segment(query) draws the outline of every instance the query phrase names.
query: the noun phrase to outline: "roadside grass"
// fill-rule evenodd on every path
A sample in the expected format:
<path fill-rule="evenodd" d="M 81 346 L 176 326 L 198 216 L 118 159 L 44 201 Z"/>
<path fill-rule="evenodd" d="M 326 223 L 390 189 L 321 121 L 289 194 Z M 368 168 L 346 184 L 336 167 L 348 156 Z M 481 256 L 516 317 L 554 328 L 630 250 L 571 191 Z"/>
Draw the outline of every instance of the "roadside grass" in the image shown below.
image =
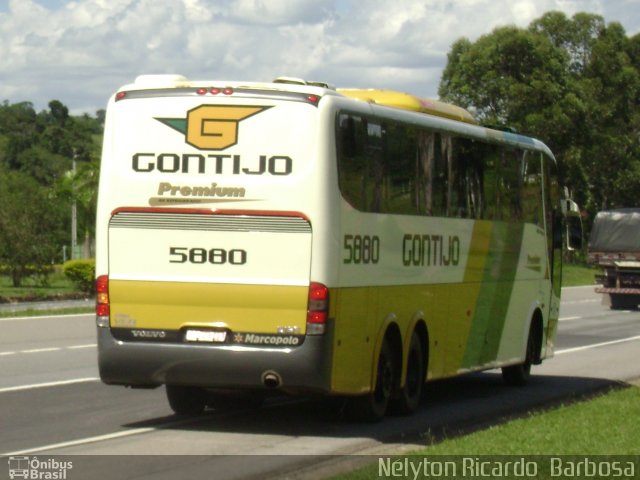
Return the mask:
<path fill-rule="evenodd" d="M 460 455 L 472 453 L 483 455 L 637 455 L 640 451 L 640 430 L 635 422 L 629 420 L 640 418 L 640 386 L 630 386 L 626 388 L 614 388 L 600 394 L 593 398 L 571 403 L 565 403 L 549 410 L 529 412 L 525 417 L 496 425 L 469 435 L 450 438 L 415 453 L 423 455 Z"/>
<path fill-rule="evenodd" d="M 427 457 L 457 455 L 465 456 L 488 455 L 494 456 L 511 455 L 523 456 L 536 455 L 572 455 L 576 456 L 595 455 L 638 455 L 640 451 L 640 431 L 636 421 L 640 416 L 640 386 L 627 386 L 623 388 L 613 388 L 589 399 L 561 405 L 550 410 L 529 412 L 524 417 L 504 423 L 500 423 L 467 435 L 453 436 L 437 442 L 428 431 L 423 435 L 427 442 L 434 442 L 423 449 L 405 454 L 409 456 Z M 378 478 L 378 463 L 331 478 L 338 480 L 350 480 Z"/>
<path fill-rule="evenodd" d="M 44 286 L 33 277 L 29 277 L 25 278 L 21 287 L 14 287 L 10 277 L 6 275 L 0 275 L 0 298 L 21 300 L 20 299 L 34 300 L 62 296 L 72 294 L 76 292 L 72 284 L 62 272 L 57 270 L 48 275 L 48 281 Z"/>
<path fill-rule="evenodd" d="M 17 288 L 12 286 L 11 278 L 5 275 L 0 275 L 0 318 L 71 314 L 80 313 L 90 313 L 94 311 L 94 305 L 92 301 L 88 301 L 86 307 L 68 307 L 43 309 L 23 308 L 16 310 L 1 307 L 13 303 L 23 303 L 52 300 L 82 299 L 88 296 L 77 290 L 69 279 L 61 271 L 57 270 L 48 275 L 48 282 L 44 285 L 32 277 L 25 278 L 22 286 Z"/>
<path fill-rule="evenodd" d="M 599 269 L 590 266 L 573 264 L 567 264 L 562 265 L 562 286 L 565 287 L 591 285 L 595 285 L 595 275 L 599 273 Z"/>

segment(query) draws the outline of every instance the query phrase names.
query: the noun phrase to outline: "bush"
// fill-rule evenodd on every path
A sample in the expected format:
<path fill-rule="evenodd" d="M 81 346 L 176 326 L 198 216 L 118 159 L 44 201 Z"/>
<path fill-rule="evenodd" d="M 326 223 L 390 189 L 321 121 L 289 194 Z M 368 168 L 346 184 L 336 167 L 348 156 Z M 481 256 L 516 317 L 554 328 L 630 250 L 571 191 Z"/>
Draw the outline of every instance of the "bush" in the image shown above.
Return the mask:
<path fill-rule="evenodd" d="M 12 266 L 2 263 L 4 264 L 0 264 L 0 275 L 13 278 L 16 273 L 19 275 L 20 279 L 18 287 L 22 285 L 25 278 L 31 278 L 36 286 L 41 287 L 50 287 L 50 275 L 54 273 L 55 269 L 55 266 L 50 264 L 38 265 Z M 14 283 L 14 287 L 16 287 L 15 282 Z"/>
<path fill-rule="evenodd" d="M 71 260 L 66 262 L 63 266 L 63 270 L 65 275 L 73 284 L 78 290 L 87 293 L 92 293 L 94 288 L 95 274 L 95 259 L 86 259 L 84 260 Z"/>

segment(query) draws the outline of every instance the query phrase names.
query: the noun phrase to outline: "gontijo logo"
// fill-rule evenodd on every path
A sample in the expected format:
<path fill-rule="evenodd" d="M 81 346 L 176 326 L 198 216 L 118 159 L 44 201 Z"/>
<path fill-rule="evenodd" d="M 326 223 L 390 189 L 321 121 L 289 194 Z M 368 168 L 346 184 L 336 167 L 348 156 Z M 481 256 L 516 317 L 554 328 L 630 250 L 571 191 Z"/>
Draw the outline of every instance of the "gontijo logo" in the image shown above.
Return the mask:
<path fill-rule="evenodd" d="M 234 106 L 212 105 L 201 105 L 187 112 L 187 118 L 155 118 L 155 119 L 181 133 L 185 134 L 185 142 L 201 150 L 222 150 L 236 144 L 238 140 L 238 123 L 271 107 L 269 106 Z"/>

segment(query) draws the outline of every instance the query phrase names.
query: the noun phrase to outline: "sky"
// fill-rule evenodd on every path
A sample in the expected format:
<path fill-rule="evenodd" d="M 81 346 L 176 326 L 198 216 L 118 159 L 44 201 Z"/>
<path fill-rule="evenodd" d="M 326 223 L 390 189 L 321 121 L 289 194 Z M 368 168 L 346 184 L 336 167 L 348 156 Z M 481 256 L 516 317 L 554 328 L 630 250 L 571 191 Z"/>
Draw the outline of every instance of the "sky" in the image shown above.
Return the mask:
<path fill-rule="evenodd" d="M 547 11 L 560 10 L 570 17 L 578 11 L 602 15 L 607 22 L 620 22 L 630 37 L 640 32 L 640 0 L 171 0 L 0 0 L 0 102 L 31 101 L 38 111 L 46 108 L 50 100 L 60 100 L 75 114 L 94 112 L 105 107 L 110 95 L 142 74 L 173 73 L 200 80 L 270 81 L 279 76 L 290 76 L 326 82 L 342 87 L 395 89 L 437 99 L 438 84 L 452 43 L 463 36 L 473 41 L 499 26 L 512 25 L 524 27 Z"/>

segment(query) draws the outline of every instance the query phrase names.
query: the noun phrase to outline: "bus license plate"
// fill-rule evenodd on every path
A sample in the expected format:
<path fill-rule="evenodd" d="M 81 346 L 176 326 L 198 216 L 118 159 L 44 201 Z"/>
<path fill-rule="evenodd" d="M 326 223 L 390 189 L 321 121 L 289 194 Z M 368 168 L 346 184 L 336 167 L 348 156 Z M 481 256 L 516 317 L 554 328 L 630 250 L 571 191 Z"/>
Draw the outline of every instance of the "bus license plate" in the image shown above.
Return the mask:
<path fill-rule="evenodd" d="M 191 329 L 186 331 L 185 340 L 191 342 L 218 343 L 225 342 L 227 332 L 225 331 L 194 330 Z"/>

